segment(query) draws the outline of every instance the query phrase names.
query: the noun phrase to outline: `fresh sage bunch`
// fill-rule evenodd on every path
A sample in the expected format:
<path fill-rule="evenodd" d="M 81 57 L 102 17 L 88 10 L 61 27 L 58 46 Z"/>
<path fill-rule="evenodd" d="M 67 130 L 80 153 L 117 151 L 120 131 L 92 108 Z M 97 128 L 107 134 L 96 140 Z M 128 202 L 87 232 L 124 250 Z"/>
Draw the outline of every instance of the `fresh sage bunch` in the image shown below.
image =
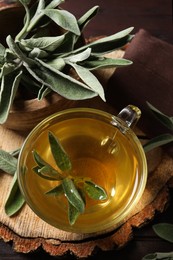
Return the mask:
<path fill-rule="evenodd" d="M 93 17 L 97 14 L 99 7 L 96 6 L 87 11 L 81 18 L 77 20 L 74 15 L 67 11 L 59 7 L 65 1 L 61 0 L 39 0 L 31 5 L 31 0 L 19 0 L 25 10 L 24 24 L 22 29 L 18 33 L 14 39 L 9 34 L 6 39 L 6 47 L 0 43 L 0 124 L 3 124 L 7 119 L 11 107 L 16 97 L 22 96 L 21 93 L 29 93 L 40 100 L 51 92 L 55 92 L 68 99 L 77 100 L 92 98 L 98 95 L 105 101 L 105 97 L 103 88 L 99 81 L 93 72 L 96 69 L 130 65 L 132 62 L 125 59 L 117 59 L 107 58 L 103 55 L 107 53 L 120 48 L 129 42 L 134 37 L 130 34 L 133 29 L 132 27 L 90 43 L 82 45 L 79 44 L 83 35 L 83 30 Z M 52 28 L 52 24 L 57 26 L 59 33 L 56 35 L 50 35 L 50 28 Z M 23 98 L 27 99 L 27 95 Z M 76 73 L 69 73 L 73 71 Z M 75 77 L 71 75 L 78 75 Z"/>
<path fill-rule="evenodd" d="M 101 187 L 96 184 L 90 179 L 83 177 L 78 176 L 76 177 L 72 176 L 72 164 L 68 155 L 55 135 L 51 132 L 49 132 L 48 135 L 51 152 L 55 162 L 59 170 L 58 170 L 53 167 L 40 156 L 37 151 L 33 150 L 33 156 L 35 161 L 37 165 L 32 170 L 42 178 L 53 181 L 58 181 L 58 185 L 57 185 L 52 189 L 45 192 L 46 196 L 57 196 L 64 195 L 64 198 L 66 198 L 68 203 L 68 216 L 69 222 L 72 226 L 74 224 L 80 214 L 84 213 L 85 209 L 86 199 L 86 194 L 90 198 L 94 200 L 104 200 L 107 198 L 107 194 L 105 190 Z"/>
<path fill-rule="evenodd" d="M 162 134 L 153 138 L 149 141 L 143 146 L 145 152 L 147 152 L 157 147 L 173 142 L 173 134 L 169 133 L 165 133 L 163 134 Z M 147 104 L 151 112 L 156 119 L 170 131 L 173 132 L 173 118 L 171 115 L 170 117 L 166 115 L 160 111 L 148 102 L 147 103 Z"/>

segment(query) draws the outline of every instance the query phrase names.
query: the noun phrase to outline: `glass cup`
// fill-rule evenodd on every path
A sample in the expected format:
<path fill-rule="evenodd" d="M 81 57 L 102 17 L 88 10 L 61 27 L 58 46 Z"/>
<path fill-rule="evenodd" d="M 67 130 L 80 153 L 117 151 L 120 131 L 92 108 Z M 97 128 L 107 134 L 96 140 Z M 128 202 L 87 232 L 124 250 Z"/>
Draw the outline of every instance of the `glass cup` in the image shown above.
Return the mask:
<path fill-rule="evenodd" d="M 52 115 L 47 118 L 37 125 L 31 132 L 26 139 L 21 150 L 18 162 L 18 180 L 21 191 L 25 198 L 27 203 L 36 214 L 45 221 L 53 226 L 63 230 L 78 233 L 87 233 L 102 232 L 117 226 L 130 212 L 137 203 L 141 197 L 145 187 L 147 178 L 147 166 L 145 154 L 141 144 L 131 127 L 136 123 L 140 116 L 140 110 L 132 104 L 125 108 L 116 116 L 103 111 L 89 108 L 74 108 L 65 110 Z M 56 181 L 48 180 L 41 177 L 34 172 L 33 168 L 36 164 L 33 157 L 33 150 L 36 150 L 41 156 L 46 161 L 54 167 L 55 163 L 51 153 L 48 138 L 48 131 L 51 131 L 59 140 L 71 160 L 73 170 L 71 174 L 81 178 L 87 178 L 103 188 L 107 194 L 107 199 L 103 200 L 91 200 L 86 195 L 86 207 L 84 213 L 81 213 L 74 225 L 70 225 L 68 218 L 68 206 L 64 194 L 57 196 L 49 196 L 45 193 L 56 186 Z"/>

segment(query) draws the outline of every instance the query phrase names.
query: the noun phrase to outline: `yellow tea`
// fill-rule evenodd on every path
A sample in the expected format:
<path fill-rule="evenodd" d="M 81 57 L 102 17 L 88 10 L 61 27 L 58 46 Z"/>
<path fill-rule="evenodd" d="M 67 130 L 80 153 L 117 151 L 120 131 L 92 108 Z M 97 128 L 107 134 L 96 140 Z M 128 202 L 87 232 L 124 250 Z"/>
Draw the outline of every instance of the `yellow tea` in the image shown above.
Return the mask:
<path fill-rule="evenodd" d="M 21 158 L 23 171 L 21 184 L 25 189 L 25 194 L 32 209 L 41 217 L 49 223 L 57 227 L 65 230 L 69 230 L 77 232 L 91 232 L 98 231 L 101 224 L 106 228 L 127 209 L 136 195 L 139 188 L 143 167 L 138 151 L 138 145 L 132 138 L 128 132 L 124 134 L 109 121 L 102 120 L 84 115 L 77 116 L 74 118 L 66 118 L 63 120 L 54 120 L 47 123 L 36 135 L 32 140 L 32 143 L 26 142 L 25 147 L 25 155 Z M 55 136 L 59 139 L 62 145 L 69 156 L 72 163 L 71 176 L 78 177 L 88 178 L 105 189 L 107 196 L 107 200 L 93 200 L 86 197 L 86 208 L 84 213 L 80 215 L 73 227 L 69 225 L 68 216 L 68 206 L 64 195 L 56 196 L 49 196 L 44 193 L 54 188 L 58 183 L 58 181 L 51 181 L 41 178 L 31 169 L 36 165 L 31 151 L 36 150 L 44 160 L 56 168 L 56 166 L 49 146 L 48 135 L 49 131 L 53 132 Z"/>

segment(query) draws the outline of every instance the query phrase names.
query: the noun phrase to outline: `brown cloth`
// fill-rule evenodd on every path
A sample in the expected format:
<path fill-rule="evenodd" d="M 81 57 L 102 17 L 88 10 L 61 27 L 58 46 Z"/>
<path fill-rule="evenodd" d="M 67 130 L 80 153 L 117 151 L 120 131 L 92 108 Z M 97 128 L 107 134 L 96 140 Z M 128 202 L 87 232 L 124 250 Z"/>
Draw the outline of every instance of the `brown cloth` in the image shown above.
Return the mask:
<path fill-rule="evenodd" d="M 142 112 L 142 116 L 139 122 L 139 126 L 149 134 L 149 136 L 154 136 L 157 134 L 169 132 L 166 127 L 161 127 L 160 123 L 154 120 L 149 111 L 146 101 L 150 102 L 154 106 L 161 111 L 169 116 L 173 116 L 173 45 L 163 41 L 153 36 L 148 32 L 143 29 L 140 29 L 126 49 L 124 58 L 131 60 L 133 64 L 127 67 L 117 68 L 113 75 L 109 80 L 106 95 L 107 102 L 118 108 L 120 110 L 128 104 L 138 105 Z"/>

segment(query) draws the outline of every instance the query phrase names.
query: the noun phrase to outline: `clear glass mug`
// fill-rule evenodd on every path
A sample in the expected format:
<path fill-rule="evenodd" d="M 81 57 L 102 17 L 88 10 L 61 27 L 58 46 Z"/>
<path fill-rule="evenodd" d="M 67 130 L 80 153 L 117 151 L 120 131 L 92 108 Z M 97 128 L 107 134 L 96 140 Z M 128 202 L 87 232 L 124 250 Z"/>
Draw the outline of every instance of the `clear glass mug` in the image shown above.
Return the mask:
<path fill-rule="evenodd" d="M 110 114 L 106 112 L 89 108 L 74 108 L 65 110 L 52 115 L 47 118 L 37 125 L 31 132 L 26 139 L 21 150 L 18 162 L 18 176 L 19 186 L 30 208 L 42 219 L 53 226 L 63 230 L 78 233 L 91 233 L 109 230 L 118 225 L 130 212 L 137 203 L 141 197 L 145 187 L 147 178 L 147 165 L 144 151 L 140 142 L 130 126 L 134 125 L 140 116 L 140 110 L 132 104 L 125 108 L 116 116 Z M 89 199 L 86 203 L 86 208 L 84 213 L 80 215 L 74 225 L 70 225 L 68 219 L 68 207 L 61 196 L 49 196 L 44 194 L 55 186 L 55 181 L 46 180 L 34 173 L 33 168 L 35 164 L 33 157 L 32 151 L 35 150 L 48 162 L 52 165 L 54 162 L 51 156 L 50 148 L 48 140 L 48 133 L 50 130 L 59 139 L 63 147 L 70 157 L 75 174 L 92 179 L 98 185 L 104 188 L 108 196 L 106 200 L 92 201 Z"/>

